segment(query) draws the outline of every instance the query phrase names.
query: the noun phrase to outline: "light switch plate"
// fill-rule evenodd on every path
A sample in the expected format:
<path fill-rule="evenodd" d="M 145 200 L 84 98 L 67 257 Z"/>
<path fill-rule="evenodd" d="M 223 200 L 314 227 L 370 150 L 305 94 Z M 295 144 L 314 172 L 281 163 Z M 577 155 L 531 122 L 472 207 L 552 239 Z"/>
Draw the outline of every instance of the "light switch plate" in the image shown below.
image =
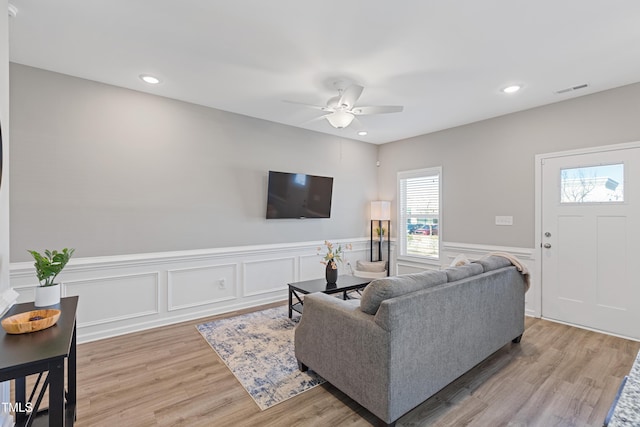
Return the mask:
<path fill-rule="evenodd" d="M 513 216 L 496 216 L 495 219 L 495 224 L 501 226 L 512 226 L 513 224 Z"/>

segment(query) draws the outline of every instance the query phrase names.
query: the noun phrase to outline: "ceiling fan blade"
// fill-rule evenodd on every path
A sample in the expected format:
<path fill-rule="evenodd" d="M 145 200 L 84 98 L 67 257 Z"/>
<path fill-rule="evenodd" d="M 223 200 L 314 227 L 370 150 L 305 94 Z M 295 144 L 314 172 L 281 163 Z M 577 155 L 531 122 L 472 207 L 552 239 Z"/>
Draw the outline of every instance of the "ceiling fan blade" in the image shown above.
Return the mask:
<path fill-rule="evenodd" d="M 351 109 L 355 104 L 361 95 L 364 88 L 361 86 L 353 84 L 347 87 L 342 93 L 339 100 L 338 105 L 339 107 L 343 107 L 347 109 Z"/>
<path fill-rule="evenodd" d="M 356 115 L 362 115 L 381 114 L 403 112 L 403 106 L 360 106 L 352 109 L 351 112 Z"/>
<path fill-rule="evenodd" d="M 320 116 L 316 117 L 306 121 L 303 123 L 301 124 L 305 125 L 313 123 L 326 119 L 326 117 L 334 113 L 327 113 L 329 114 L 324 114 Z"/>
<path fill-rule="evenodd" d="M 308 104 L 294 101 L 284 100 L 282 102 L 298 105 L 323 111 L 334 111 L 324 106 L 323 106 Z"/>

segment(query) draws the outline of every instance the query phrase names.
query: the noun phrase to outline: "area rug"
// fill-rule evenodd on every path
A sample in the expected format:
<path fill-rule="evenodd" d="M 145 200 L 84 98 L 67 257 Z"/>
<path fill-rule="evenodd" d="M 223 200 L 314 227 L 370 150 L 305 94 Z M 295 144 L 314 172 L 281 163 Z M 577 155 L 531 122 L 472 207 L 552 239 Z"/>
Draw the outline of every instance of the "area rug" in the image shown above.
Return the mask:
<path fill-rule="evenodd" d="M 239 381 L 260 408 L 264 410 L 325 382 L 326 381 L 311 371 L 300 372 L 294 353 L 294 329 L 299 318 L 295 315 L 293 320 L 288 318 L 287 307 L 283 306 L 230 318 L 213 321 L 195 326 Z"/>

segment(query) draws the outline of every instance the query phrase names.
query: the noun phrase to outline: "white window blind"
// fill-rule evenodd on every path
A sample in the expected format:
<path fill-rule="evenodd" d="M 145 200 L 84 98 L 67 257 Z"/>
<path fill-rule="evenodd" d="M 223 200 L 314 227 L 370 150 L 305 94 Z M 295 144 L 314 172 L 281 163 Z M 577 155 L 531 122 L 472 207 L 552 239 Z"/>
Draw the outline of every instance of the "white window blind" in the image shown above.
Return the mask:
<path fill-rule="evenodd" d="M 411 257 L 438 259 L 440 250 L 440 240 L 441 168 L 433 168 L 414 171 L 398 173 L 399 216 L 400 255 Z"/>

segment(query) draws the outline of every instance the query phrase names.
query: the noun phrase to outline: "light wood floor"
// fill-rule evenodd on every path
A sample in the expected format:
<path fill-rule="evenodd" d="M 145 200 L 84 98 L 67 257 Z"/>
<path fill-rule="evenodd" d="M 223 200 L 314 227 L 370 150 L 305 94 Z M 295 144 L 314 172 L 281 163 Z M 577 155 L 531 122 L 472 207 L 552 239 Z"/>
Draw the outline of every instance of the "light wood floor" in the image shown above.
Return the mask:
<path fill-rule="evenodd" d="M 119 426 L 370 426 L 378 422 L 375 417 L 331 385 L 325 384 L 262 412 L 193 326 L 215 318 L 234 316 L 238 312 L 79 345 L 78 350 L 78 410 L 76 427 Z M 526 329 L 521 344 L 508 344 L 484 362 L 400 419 L 397 426 L 601 426 L 623 376 L 629 372 L 640 343 L 600 334 L 538 319 L 526 318 Z"/>

